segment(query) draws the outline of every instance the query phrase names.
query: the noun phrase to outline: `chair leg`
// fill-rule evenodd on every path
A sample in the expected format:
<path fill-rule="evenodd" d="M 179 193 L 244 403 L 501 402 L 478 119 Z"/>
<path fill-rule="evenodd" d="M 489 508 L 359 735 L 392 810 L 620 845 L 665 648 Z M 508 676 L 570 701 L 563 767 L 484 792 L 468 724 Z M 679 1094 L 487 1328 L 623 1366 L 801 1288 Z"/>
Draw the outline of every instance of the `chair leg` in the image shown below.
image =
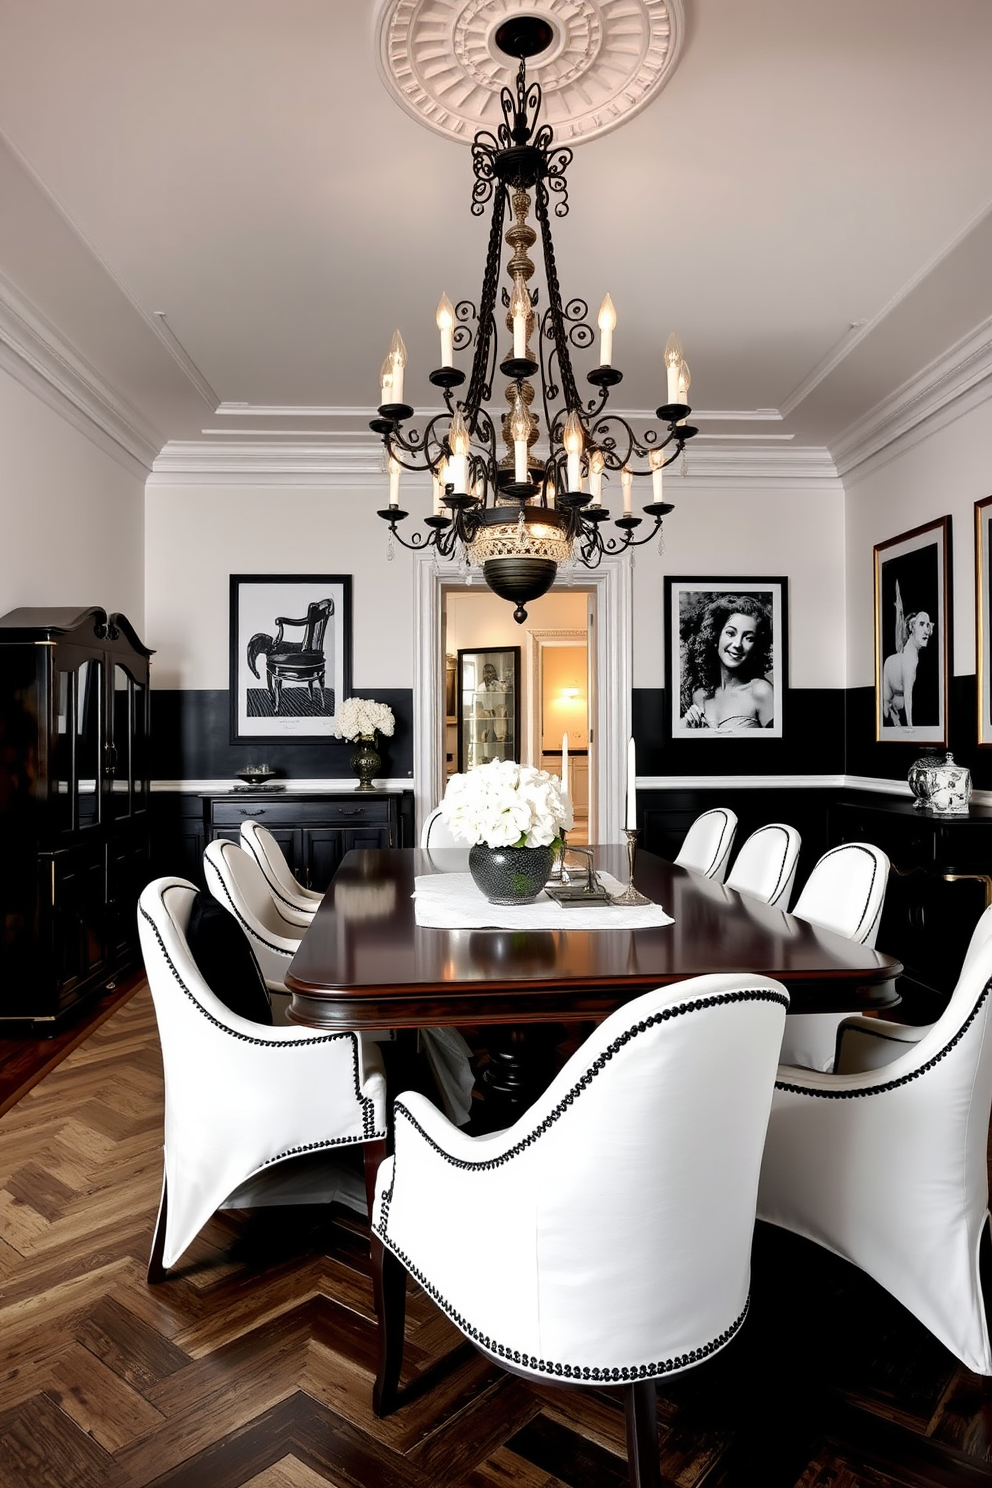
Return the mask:
<path fill-rule="evenodd" d="M 149 1285 L 159 1284 L 167 1278 L 167 1272 L 162 1263 L 165 1241 L 167 1218 L 167 1183 L 163 1174 L 163 1183 L 159 1209 L 147 1271 L 147 1281 Z"/>
<path fill-rule="evenodd" d="M 628 1465 L 631 1488 L 661 1488 L 656 1384 L 654 1380 L 643 1380 L 628 1386 L 625 1392 L 625 1410 Z"/>
<path fill-rule="evenodd" d="M 373 1410 L 376 1417 L 384 1417 L 396 1409 L 403 1354 L 406 1292 L 406 1273 L 403 1266 L 374 1233 L 371 1237 L 371 1251 L 374 1305 L 378 1323 L 378 1366 L 373 1391 Z"/>

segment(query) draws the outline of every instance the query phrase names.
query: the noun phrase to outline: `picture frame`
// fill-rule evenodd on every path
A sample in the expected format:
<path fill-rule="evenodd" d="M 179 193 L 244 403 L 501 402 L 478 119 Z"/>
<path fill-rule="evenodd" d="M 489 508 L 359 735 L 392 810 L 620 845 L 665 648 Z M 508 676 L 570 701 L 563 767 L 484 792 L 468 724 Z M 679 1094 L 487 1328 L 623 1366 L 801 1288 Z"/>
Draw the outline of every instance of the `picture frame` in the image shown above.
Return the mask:
<path fill-rule="evenodd" d="M 947 746 L 948 739 L 948 698 L 950 651 L 950 516 L 944 516 L 874 546 L 875 741 Z"/>
<path fill-rule="evenodd" d="M 335 709 L 340 701 L 351 695 L 352 641 L 352 579 L 350 575 L 230 575 L 230 741 L 264 744 L 331 739 Z"/>
<path fill-rule="evenodd" d="M 783 738 L 783 713 L 788 671 L 788 577 L 666 577 L 664 582 L 666 627 L 665 686 L 671 739 Z M 743 612 L 744 623 L 736 626 L 733 618 Z M 743 610 L 733 608 L 737 600 Z"/>
<path fill-rule="evenodd" d="M 992 621 L 992 561 L 992 495 L 975 503 L 976 643 L 976 680 L 978 720 L 977 741 L 979 746 L 992 746 L 992 667 L 990 663 L 990 625 Z"/>

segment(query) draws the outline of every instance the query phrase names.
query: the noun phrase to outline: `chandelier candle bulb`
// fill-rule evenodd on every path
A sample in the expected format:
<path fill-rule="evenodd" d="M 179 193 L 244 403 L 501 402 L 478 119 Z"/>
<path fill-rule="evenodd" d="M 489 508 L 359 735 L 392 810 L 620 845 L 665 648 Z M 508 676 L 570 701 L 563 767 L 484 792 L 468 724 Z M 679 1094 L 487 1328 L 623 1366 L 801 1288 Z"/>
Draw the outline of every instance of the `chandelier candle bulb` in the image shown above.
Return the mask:
<path fill-rule="evenodd" d="M 398 328 L 394 333 L 387 359 L 392 371 L 391 402 L 401 404 L 403 400 L 404 382 L 404 370 L 407 358 L 406 348 Z"/>
<path fill-rule="evenodd" d="M 635 745 L 632 737 L 628 740 L 627 759 L 627 784 L 626 807 L 626 820 L 625 825 L 628 830 L 636 830 L 636 772 Z"/>
<path fill-rule="evenodd" d="M 659 503 L 663 501 L 663 472 L 664 456 L 662 450 L 653 450 L 648 458 L 652 473 L 653 501 Z"/>
<path fill-rule="evenodd" d="M 453 345 L 454 309 L 447 295 L 443 293 L 436 312 L 436 323 L 440 332 L 441 348 L 441 367 L 450 367 L 453 362 Z"/>
<path fill-rule="evenodd" d="M 528 481 L 528 442 L 530 431 L 530 418 L 519 392 L 516 393 L 510 424 L 510 434 L 514 447 L 515 471 L 515 482 L 522 484 Z"/>
<path fill-rule="evenodd" d="M 602 451 L 597 449 L 591 455 L 589 461 L 589 468 L 590 490 L 593 505 L 600 507 L 601 503 L 603 470 L 605 466 L 605 459 Z"/>
<path fill-rule="evenodd" d="M 621 472 L 621 481 L 623 497 L 623 511 L 624 515 L 630 515 L 632 511 L 632 494 L 633 474 L 628 466 L 624 466 Z"/>
<path fill-rule="evenodd" d="M 666 344 L 665 355 L 667 374 L 667 400 L 670 405 L 677 404 L 679 400 L 679 377 L 683 363 L 682 348 L 675 334 L 671 333 Z"/>
<path fill-rule="evenodd" d="M 401 467 L 399 463 L 394 457 L 390 457 L 389 464 L 390 487 L 389 492 L 389 506 L 394 508 L 398 507 Z"/>
<path fill-rule="evenodd" d="M 468 458 L 470 447 L 469 434 L 460 410 L 455 413 L 450 425 L 448 440 L 451 451 L 451 456 L 448 462 L 448 482 L 453 485 L 455 494 L 467 494 L 468 478 Z"/>
<path fill-rule="evenodd" d="M 616 311 L 610 296 L 607 292 L 600 308 L 598 319 L 598 326 L 601 332 L 600 365 L 609 366 L 612 361 L 612 334 L 616 324 Z"/>
<path fill-rule="evenodd" d="M 518 275 L 514 281 L 514 287 L 510 307 L 513 329 L 513 354 L 515 359 L 525 359 L 527 347 L 527 324 L 532 308 L 529 292 L 523 279 Z"/>
<path fill-rule="evenodd" d="M 576 491 L 581 490 L 580 479 L 580 459 L 584 442 L 582 422 L 573 408 L 565 423 L 563 433 L 563 442 L 567 455 L 567 490 Z"/>

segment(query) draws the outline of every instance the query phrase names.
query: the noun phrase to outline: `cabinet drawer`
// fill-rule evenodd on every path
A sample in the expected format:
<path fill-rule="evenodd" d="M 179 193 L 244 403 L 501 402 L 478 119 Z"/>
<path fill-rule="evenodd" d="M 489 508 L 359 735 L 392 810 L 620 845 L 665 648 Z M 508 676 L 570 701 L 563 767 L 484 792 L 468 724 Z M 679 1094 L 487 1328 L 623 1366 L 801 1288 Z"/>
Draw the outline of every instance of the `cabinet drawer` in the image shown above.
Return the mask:
<path fill-rule="evenodd" d="M 327 802 L 258 801 L 244 800 L 230 801 L 225 800 L 211 802 L 211 822 L 216 825 L 238 825 L 248 819 L 269 826 L 336 826 L 347 827 L 371 824 L 388 824 L 391 819 L 391 802 L 387 800 Z"/>

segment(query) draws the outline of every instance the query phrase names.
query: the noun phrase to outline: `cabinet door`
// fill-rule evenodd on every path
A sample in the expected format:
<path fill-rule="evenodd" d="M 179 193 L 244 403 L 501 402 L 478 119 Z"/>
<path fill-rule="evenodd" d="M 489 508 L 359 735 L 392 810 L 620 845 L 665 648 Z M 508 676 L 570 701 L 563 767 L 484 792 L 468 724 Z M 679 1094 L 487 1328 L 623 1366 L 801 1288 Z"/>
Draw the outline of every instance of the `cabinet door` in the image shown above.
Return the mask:
<path fill-rule="evenodd" d="M 116 658 L 108 669 L 108 712 L 104 750 L 104 786 L 108 801 L 107 819 L 112 823 L 135 817 L 147 809 L 146 786 L 148 741 L 148 686 L 126 662 Z"/>
<path fill-rule="evenodd" d="M 47 924 L 48 949 L 58 1003 L 71 998 L 79 985 L 106 969 L 108 962 L 106 935 L 106 867 L 102 843 L 95 848 L 85 847 L 56 853 L 38 860 L 41 882 L 39 900 L 48 906 L 43 916 Z"/>
<path fill-rule="evenodd" d="M 111 836 L 108 845 L 106 923 L 107 944 L 111 960 L 116 963 L 126 961 L 135 944 L 138 896 L 151 876 L 151 856 L 148 835 L 135 824 L 127 823 Z"/>
<path fill-rule="evenodd" d="M 340 829 L 313 827 L 304 830 L 302 834 L 302 850 L 304 861 L 304 881 L 307 887 L 321 892 L 326 890 L 344 855 L 353 849 L 368 849 L 387 848 L 390 844 L 390 831 L 388 826 L 370 825 Z"/>

